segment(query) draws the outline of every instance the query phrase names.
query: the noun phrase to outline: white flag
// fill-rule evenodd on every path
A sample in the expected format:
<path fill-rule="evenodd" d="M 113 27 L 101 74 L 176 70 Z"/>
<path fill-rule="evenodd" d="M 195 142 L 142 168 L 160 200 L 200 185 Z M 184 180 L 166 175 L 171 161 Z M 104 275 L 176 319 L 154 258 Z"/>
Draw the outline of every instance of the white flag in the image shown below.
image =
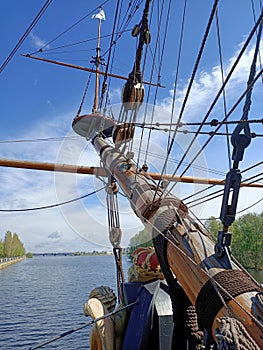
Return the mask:
<path fill-rule="evenodd" d="M 104 20 L 106 19 L 104 10 L 102 8 L 99 13 L 92 15 L 92 19 L 96 19 L 95 18 L 97 19 Z"/>

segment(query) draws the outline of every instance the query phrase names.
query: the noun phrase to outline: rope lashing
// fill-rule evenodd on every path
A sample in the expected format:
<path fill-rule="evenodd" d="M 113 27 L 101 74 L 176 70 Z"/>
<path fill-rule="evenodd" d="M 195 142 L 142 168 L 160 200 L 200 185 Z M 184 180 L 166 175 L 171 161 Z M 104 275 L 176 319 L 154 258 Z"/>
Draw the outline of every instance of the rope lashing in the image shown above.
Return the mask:
<path fill-rule="evenodd" d="M 260 350 L 259 346 L 255 342 L 250 336 L 241 322 L 233 318 L 229 317 L 224 317 L 219 320 L 222 327 L 216 329 L 216 336 L 218 341 L 217 344 L 217 349 L 220 350 Z"/>

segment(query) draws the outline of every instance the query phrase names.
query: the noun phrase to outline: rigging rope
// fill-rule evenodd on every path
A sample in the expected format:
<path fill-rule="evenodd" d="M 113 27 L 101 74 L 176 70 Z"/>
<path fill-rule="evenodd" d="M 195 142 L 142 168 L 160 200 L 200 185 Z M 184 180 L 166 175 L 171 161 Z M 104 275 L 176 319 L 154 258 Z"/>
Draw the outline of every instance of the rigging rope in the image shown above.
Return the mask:
<path fill-rule="evenodd" d="M 222 92 L 230 78 L 239 61 L 248 45 L 254 34 L 257 28 L 261 23 L 263 16 L 263 12 L 262 12 L 257 22 L 249 35 L 249 36 L 239 54 L 229 73 L 225 79 L 224 83 L 221 87 L 219 91 L 209 109 L 205 117 L 204 116 L 204 121 L 206 121 L 209 115 Z M 263 69 L 261 69 L 257 75 L 238 100 L 227 114 L 223 120 L 224 121 L 228 120 L 227 119 L 233 112 L 246 95 L 247 95 L 248 91 L 252 89 L 254 84 L 258 80 L 261 75 L 263 71 Z M 202 148 L 196 155 L 192 160 L 187 168 L 182 172 L 181 176 L 188 170 L 192 163 L 196 160 L 199 155 L 207 145 L 209 143 L 213 136 L 211 136 L 208 141 L 204 144 Z M 181 160 L 183 160 L 188 152 L 197 136 L 197 134 L 196 134 L 187 149 L 184 155 Z M 222 126 L 221 121 L 219 125 L 216 129 L 215 132 Z M 180 162 L 175 171 L 176 172 L 177 171 L 180 165 Z M 201 125 L 197 131 L 201 130 L 202 126 L 203 125 Z"/>
<path fill-rule="evenodd" d="M 197 134 L 193 138 L 175 170 L 173 174 L 176 174 L 183 161 L 188 153 L 194 142 L 199 132 L 209 116 L 212 110 L 220 96 L 233 73 L 236 67 L 252 38 L 257 28 L 260 24 L 262 20 L 263 16 L 263 10 L 260 15 L 258 20 L 251 31 L 247 39 L 239 53 L 226 78 L 225 77 L 224 83 L 219 90 L 214 100 L 210 106 L 200 126 L 197 131 Z M 252 87 L 261 75 L 263 71 L 262 68 L 259 73 L 258 73 L 250 87 L 248 87 L 225 117 L 221 123 L 220 121 L 219 127 L 214 131 L 216 132 L 227 119 L 233 112 L 242 100 L 246 94 L 248 90 L 252 88 Z M 187 171 L 203 150 L 211 140 L 213 136 L 211 136 L 202 147 L 201 149 L 192 160 L 182 173 L 181 176 Z M 175 185 L 170 188 L 169 193 L 173 189 Z"/>
<path fill-rule="evenodd" d="M 30 25 L 25 32 L 16 45 L 7 58 L 1 66 L 0 69 L 0 75 L 7 65 L 11 60 L 19 48 L 32 30 L 42 16 L 49 6 L 51 4 L 52 0 L 47 0 L 39 12 Z"/>
<path fill-rule="evenodd" d="M 160 35 L 160 33 L 162 22 L 164 6 L 164 1 L 162 1 L 161 13 L 157 17 L 160 18 L 158 22 L 158 26 L 156 42 L 151 69 L 149 82 L 151 83 L 153 79 L 153 75 L 155 66 L 155 62 L 157 54 L 157 51 L 159 47 Z M 143 167 L 147 167 L 147 157 L 150 139 L 151 130 L 149 131 L 147 141 Z M 143 123 L 145 123 L 147 115 L 148 108 L 148 104 L 151 91 L 151 86 L 150 84 L 148 91 L 146 101 L 146 106 L 144 114 L 144 118 Z M 141 155 L 144 132 L 143 128 L 141 134 L 140 139 L 139 150 L 137 158 L 137 163 L 139 166 L 140 153 Z M 170 0 L 168 11 L 166 18 L 166 27 L 164 35 L 163 50 L 166 41 L 168 21 L 169 21 L 169 17 L 170 7 L 171 2 Z M 155 90 L 155 94 L 153 102 L 153 109 L 151 115 L 151 123 L 153 120 L 155 108 L 155 104 L 157 97 L 158 85 Z M 163 52 L 162 53 L 161 60 L 159 65 L 158 74 L 158 84 L 160 81 L 160 75 L 162 66 Z M 146 62 L 146 53 L 145 55 L 145 64 Z M 153 12 L 153 7 L 152 9 L 152 14 Z M 148 49 L 148 45 L 147 45 L 147 51 Z"/>
<path fill-rule="evenodd" d="M 171 6 L 172 1 L 170 0 L 167 11 L 165 26 L 164 37 L 161 54 L 159 67 L 158 72 L 158 83 L 160 83 L 161 76 L 161 72 L 164 55 L 166 42 L 167 38 L 168 28 L 170 16 Z M 150 144 L 151 130 L 148 134 L 148 136 L 145 155 L 144 164 L 146 164 L 147 160 L 147 156 Z M 155 106 L 155 103 L 157 99 L 158 86 L 156 87 L 153 105 Z M 158 41 L 159 41 L 161 22 L 158 26 Z M 153 121 L 154 113 L 154 109 L 153 109 L 151 118 L 151 122 Z M 155 57 L 157 50 L 157 46 L 156 44 L 156 49 L 154 54 L 154 58 Z M 150 90 L 149 88 L 147 99 L 149 98 Z M 163 12 L 163 7 L 164 3 L 163 2 L 161 12 Z M 153 65 L 155 60 L 153 57 Z M 153 71 L 152 69 L 152 73 L 153 75 Z M 152 81 L 152 77 L 151 75 L 151 79 Z M 162 16 L 159 17 L 162 18 Z M 145 120 L 144 123 L 145 125 Z"/>
<path fill-rule="evenodd" d="M 220 34 L 219 22 L 218 9 L 216 11 L 216 24 L 218 43 L 219 54 L 220 64 L 221 76 L 222 84 L 224 84 L 224 78 L 223 59 L 221 43 Z M 231 167 L 231 162 L 230 145 L 230 141 L 228 133 L 228 124 L 225 125 L 226 129 L 227 138 L 226 136 L 227 148 L 228 156 L 229 170 Z M 226 100 L 226 92 L 224 88 L 223 91 L 223 104 L 224 112 L 224 116 L 225 118 L 227 113 Z"/>
<path fill-rule="evenodd" d="M 120 0 L 118 0 L 116 6 L 114 20 L 114 22 L 112 30 L 110 45 L 108 52 L 108 56 L 105 71 L 104 80 L 102 84 L 102 88 L 101 95 L 99 103 L 99 110 L 101 109 L 103 101 L 103 98 L 106 91 L 106 87 L 108 75 L 109 67 L 111 56 L 112 49 L 114 40 L 115 30 L 117 22 L 119 8 L 120 4 Z"/>
<path fill-rule="evenodd" d="M 42 206 L 40 207 L 29 208 L 19 209 L 0 209 L 0 212 L 19 212 L 34 211 L 39 210 L 48 209 L 61 206 L 67 204 L 83 199 L 93 195 L 99 192 L 105 188 L 106 187 L 103 187 L 99 189 L 85 195 L 63 202 L 51 205 Z"/>
<path fill-rule="evenodd" d="M 172 106 L 170 124 L 171 124 L 173 120 L 175 105 L 175 99 L 176 97 L 178 80 L 181 57 L 183 44 L 183 40 L 184 28 L 185 24 L 186 10 L 187 0 L 185 0 L 184 3 L 183 13 L 181 27 L 180 35 L 179 46 L 178 56 L 176 70 L 174 85 L 173 93 L 173 97 Z M 172 135 L 171 132 L 172 130 L 170 128 L 169 135 L 167 146 L 167 150 L 169 150 L 170 144 L 172 142 L 171 135 Z M 174 134 L 176 131 L 173 132 L 173 133 Z"/>
<path fill-rule="evenodd" d="M 88 17 L 89 17 L 97 10 L 102 6 L 108 2 L 110 0 L 105 0 L 102 4 L 96 7 L 86 15 L 79 20 L 61 33 L 53 39 L 48 42 L 42 47 L 38 50 L 34 52 L 30 53 L 30 55 L 33 55 L 39 52 L 42 52 L 45 47 L 46 47 L 55 41 L 69 31 Z"/>
<path fill-rule="evenodd" d="M 90 73 L 87 81 L 85 89 L 83 95 L 79 108 L 76 115 L 77 117 L 80 116 L 85 99 L 87 92 L 91 79 L 92 73 Z"/>
<path fill-rule="evenodd" d="M 217 185 L 212 185 L 208 187 L 197 192 L 196 192 L 190 196 L 186 197 L 183 199 L 182 200 L 184 201 L 192 197 L 207 191 L 208 190 L 216 186 Z M 241 170 L 241 174 L 254 168 L 263 164 L 263 161 L 260 162 L 251 166 L 247 168 L 242 171 Z M 225 173 L 222 173 L 221 173 L 221 175 L 223 174 L 225 177 Z M 251 178 L 248 179 L 251 180 L 254 176 Z M 206 169 L 210 171 L 212 170 L 208 169 Z M 259 175 L 255 175 L 255 177 L 257 176 Z M 223 179 L 222 181 L 224 181 Z M 247 181 L 246 179 L 245 181 Z M 223 191 L 222 189 L 221 191 Z"/>
<path fill-rule="evenodd" d="M 178 120 L 179 124 L 181 121 L 186 104 L 193 84 L 202 55 L 206 42 L 208 35 L 210 31 L 213 20 L 218 3 L 219 0 L 215 0 L 212 8 L 206 29 L 197 57 L 191 77 L 188 86 L 182 105 L 179 115 Z M 178 128 L 179 127 L 177 127 L 174 132 L 171 142 L 169 146 L 163 167 L 161 174 L 163 175 L 164 172 L 166 168 L 168 159 L 172 149 L 175 139 L 176 132 Z M 180 161 L 174 173 L 175 174 L 180 165 Z M 159 180 L 157 187 L 158 190 L 159 185 L 161 184 L 161 180 Z M 157 192 L 157 190 L 156 191 L 154 198 L 156 196 Z M 185 160 L 183 158 L 181 161 Z"/>
<path fill-rule="evenodd" d="M 155 127 L 164 126 L 176 126 L 180 127 L 187 126 L 201 126 L 199 125 L 205 126 L 205 125 L 213 127 L 218 126 L 220 123 L 221 125 L 228 124 L 247 123 L 258 123 L 263 124 L 263 118 L 259 119 L 255 119 L 241 120 L 226 120 L 220 121 L 217 119 L 213 119 L 209 122 L 185 122 L 167 123 L 163 122 L 145 123 L 135 123 L 137 127 L 138 126 L 142 127 L 151 126 L 157 126 Z"/>
<path fill-rule="evenodd" d="M 263 67 L 256 76 L 252 83 L 244 92 L 237 101 L 232 108 L 228 113 L 224 120 L 230 116 L 240 103 L 246 95 L 249 90 L 252 89 L 252 88 L 255 83 L 263 73 Z M 189 162 L 189 164 L 182 173 L 181 176 L 183 176 L 193 163 L 198 157 L 211 140 L 216 132 L 219 130 L 222 125 L 221 122 L 220 124 L 216 129 L 214 132 L 214 134 L 208 138 L 208 139 L 201 148 L 196 154 L 193 159 Z M 170 189 L 168 194 L 171 192 L 175 185 L 172 185 L 172 186 Z M 182 159 L 186 158 L 184 156 L 179 163 L 181 166 L 182 162 Z M 197 134 L 194 136 L 194 140 L 196 138 Z M 176 172 L 176 171 L 172 174 L 174 175 Z M 178 166 L 177 169 L 179 166 L 178 164 Z"/>
<path fill-rule="evenodd" d="M 231 313 L 221 293 L 222 293 L 226 296 L 231 300 L 243 310 L 245 314 L 249 315 L 258 326 L 263 330 L 263 326 L 261 322 L 251 313 L 245 308 L 242 305 L 236 298 L 231 295 L 232 294 L 222 286 L 214 277 L 210 275 L 204 263 L 202 263 L 203 272 L 204 272 L 212 283 L 213 286 L 218 294 L 219 297 L 223 299 L 222 301 L 225 306 L 227 311 Z M 155 236 L 157 236 L 157 232 L 159 234 L 177 250 L 184 256 L 184 258 L 196 266 L 200 266 L 199 265 L 195 260 L 195 259 L 191 257 L 182 250 L 177 243 L 177 241 L 174 241 L 173 238 L 168 235 L 165 234 L 152 224 L 146 219 L 145 220 L 148 224 L 152 226 L 152 229 L 156 231 Z M 241 269 L 254 283 L 256 285 L 262 290 L 262 286 L 251 276 L 244 270 L 242 266 L 240 266 Z"/>
<path fill-rule="evenodd" d="M 194 203 L 200 200 L 205 198 L 205 200 L 192 205 L 189 207 L 191 208 L 200 204 L 202 204 L 206 202 L 219 197 L 222 195 L 223 195 L 224 189 L 221 189 L 206 195 L 200 198 L 193 200 L 189 202 L 186 202 L 186 205 L 188 205 L 192 203 Z M 252 180 L 254 178 L 263 174 L 263 173 L 259 173 L 245 180 L 246 181 Z M 246 182 L 249 184 L 256 183 L 262 180 L 262 178 L 261 178 L 254 181 Z M 212 198 L 209 199 L 207 198 L 216 194 L 219 193 L 221 193 Z M 209 187 L 213 187 L 216 185 L 213 185 Z M 224 181 L 226 180 L 221 180 Z M 188 198 L 191 196 L 187 197 Z"/>
<path fill-rule="evenodd" d="M 107 210 L 108 216 L 108 225 L 110 242 L 111 242 L 115 259 L 117 278 L 118 300 L 120 304 L 124 302 L 123 297 L 122 289 L 121 285 L 125 281 L 123 268 L 122 265 L 122 249 L 120 245 L 121 241 L 122 233 L 120 226 L 119 213 L 117 193 L 118 193 L 118 187 L 113 177 L 109 175 L 108 182 L 106 189 Z"/>

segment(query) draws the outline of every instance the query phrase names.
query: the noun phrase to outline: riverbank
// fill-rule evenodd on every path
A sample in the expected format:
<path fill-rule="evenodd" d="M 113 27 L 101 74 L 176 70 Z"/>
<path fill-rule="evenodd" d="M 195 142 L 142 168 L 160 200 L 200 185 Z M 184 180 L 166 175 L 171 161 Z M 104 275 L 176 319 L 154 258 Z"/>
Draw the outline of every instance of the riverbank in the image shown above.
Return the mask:
<path fill-rule="evenodd" d="M 5 268 L 11 265 L 19 262 L 27 258 L 24 255 L 23 257 L 13 258 L 6 258 L 0 259 L 0 270 Z"/>

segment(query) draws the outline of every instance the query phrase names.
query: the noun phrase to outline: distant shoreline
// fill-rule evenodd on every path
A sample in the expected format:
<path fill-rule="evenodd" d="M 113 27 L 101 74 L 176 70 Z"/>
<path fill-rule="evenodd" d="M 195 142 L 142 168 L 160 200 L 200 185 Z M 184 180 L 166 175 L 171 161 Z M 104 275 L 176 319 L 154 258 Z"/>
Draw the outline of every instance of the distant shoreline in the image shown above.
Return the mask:
<path fill-rule="evenodd" d="M 9 266 L 19 262 L 27 258 L 24 256 L 19 258 L 13 259 L 8 261 L 0 262 L 0 270 L 5 268 Z"/>

